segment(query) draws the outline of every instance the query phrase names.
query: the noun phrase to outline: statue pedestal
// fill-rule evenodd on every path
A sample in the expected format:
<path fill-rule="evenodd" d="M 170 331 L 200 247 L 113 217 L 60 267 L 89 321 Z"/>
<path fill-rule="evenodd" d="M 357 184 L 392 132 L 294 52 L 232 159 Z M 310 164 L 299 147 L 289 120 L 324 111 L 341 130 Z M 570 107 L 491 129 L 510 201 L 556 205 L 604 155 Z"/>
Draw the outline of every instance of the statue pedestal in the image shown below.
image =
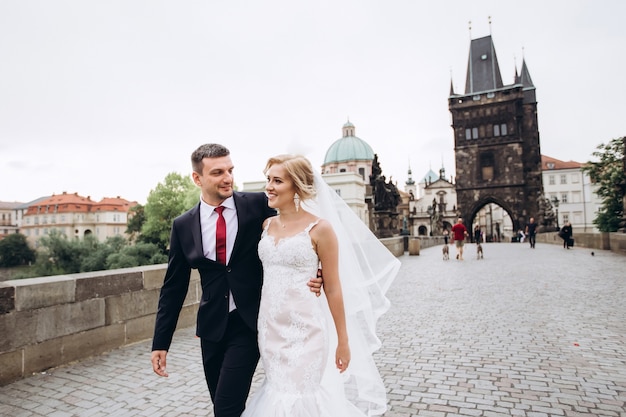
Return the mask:
<path fill-rule="evenodd" d="M 399 228 L 398 213 L 389 211 L 374 211 L 374 219 L 375 229 L 374 234 L 379 238 L 385 238 L 394 236 L 399 233 Z"/>

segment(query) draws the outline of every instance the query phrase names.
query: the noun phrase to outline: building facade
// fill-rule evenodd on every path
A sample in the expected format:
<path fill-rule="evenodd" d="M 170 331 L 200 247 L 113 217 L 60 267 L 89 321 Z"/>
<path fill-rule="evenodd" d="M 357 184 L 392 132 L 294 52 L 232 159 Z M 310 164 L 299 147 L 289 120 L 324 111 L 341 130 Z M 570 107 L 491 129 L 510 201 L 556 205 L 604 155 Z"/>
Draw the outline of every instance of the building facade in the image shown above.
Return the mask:
<path fill-rule="evenodd" d="M 545 198 L 549 199 L 552 204 L 556 217 L 556 226 L 561 228 L 566 221 L 570 222 L 574 231 L 589 233 L 599 231 L 593 222 L 602 203 L 595 191 L 597 186 L 591 182 L 590 177 L 582 171 L 583 164 L 575 161 L 562 161 L 542 154 L 542 173 Z"/>
<path fill-rule="evenodd" d="M 416 236 L 437 236 L 442 234 L 444 230 L 450 230 L 458 217 L 456 203 L 457 205 L 455 183 L 445 178 L 445 170 L 442 166 L 437 176 L 431 169 L 417 184 L 413 181 L 411 172 L 409 168 L 408 179 L 405 185 L 405 191 L 409 196 L 409 214 L 410 234 Z"/>
<path fill-rule="evenodd" d="M 98 202 L 94 201 L 89 197 L 84 197 L 77 194 L 64 193 L 48 197 L 30 205 L 23 217 L 20 232 L 24 234 L 32 247 L 37 248 L 41 238 L 53 232 L 57 232 L 73 239 L 81 239 L 89 235 L 94 236 L 99 241 L 105 241 L 108 237 L 117 236 L 123 236 L 126 230 L 129 210 L 138 203 L 119 198 L 105 198 Z"/>
<path fill-rule="evenodd" d="M 4 238 L 10 234 L 14 234 L 19 232 L 18 216 L 18 208 L 23 204 L 18 202 L 0 202 L 0 240 Z"/>

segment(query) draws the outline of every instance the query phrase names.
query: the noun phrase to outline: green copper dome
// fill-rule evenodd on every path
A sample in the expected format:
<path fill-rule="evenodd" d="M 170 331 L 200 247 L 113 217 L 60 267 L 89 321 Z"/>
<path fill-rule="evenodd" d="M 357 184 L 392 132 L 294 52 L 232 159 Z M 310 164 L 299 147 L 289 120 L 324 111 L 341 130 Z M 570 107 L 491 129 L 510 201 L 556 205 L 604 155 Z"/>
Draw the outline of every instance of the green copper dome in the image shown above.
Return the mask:
<path fill-rule="evenodd" d="M 354 125 L 348 121 L 343 127 L 343 137 L 334 142 L 330 147 L 326 153 L 324 161 L 324 165 L 331 163 L 360 160 L 374 160 L 374 153 L 369 144 L 354 135 Z"/>

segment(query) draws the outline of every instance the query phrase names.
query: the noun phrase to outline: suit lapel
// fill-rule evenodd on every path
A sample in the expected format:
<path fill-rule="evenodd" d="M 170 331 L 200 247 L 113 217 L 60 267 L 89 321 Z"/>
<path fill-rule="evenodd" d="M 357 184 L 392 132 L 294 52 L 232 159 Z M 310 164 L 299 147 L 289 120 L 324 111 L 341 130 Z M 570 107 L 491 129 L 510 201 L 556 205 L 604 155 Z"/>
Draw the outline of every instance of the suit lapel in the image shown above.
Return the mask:
<path fill-rule="evenodd" d="M 248 212 L 247 207 L 249 202 L 245 194 L 242 194 L 235 192 L 233 198 L 235 205 L 237 214 L 238 230 L 233 249 L 231 256 L 231 259 L 235 258 L 236 255 L 241 245 L 242 225 L 244 221 L 244 215 Z"/>
<path fill-rule="evenodd" d="M 199 258 L 204 258 L 204 252 L 202 242 L 202 234 L 200 218 L 200 204 L 199 202 L 189 214 L 191 217 L 191 221 L 192 227 L 191 227 L 194 245 L 194 249 L 197 253 Z"/>

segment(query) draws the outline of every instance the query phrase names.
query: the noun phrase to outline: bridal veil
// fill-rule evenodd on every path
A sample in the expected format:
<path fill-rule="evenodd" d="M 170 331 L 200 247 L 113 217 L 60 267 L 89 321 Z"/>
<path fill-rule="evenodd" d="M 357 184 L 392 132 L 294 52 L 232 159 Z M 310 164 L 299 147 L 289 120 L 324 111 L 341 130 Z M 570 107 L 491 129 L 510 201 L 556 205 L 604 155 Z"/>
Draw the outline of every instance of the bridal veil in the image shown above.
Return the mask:
<path fill-rule="evenodd" d="M 380 415 L 386 411 L 386 390 L 372 355 L 382 345 L 376 333 L 376 324 L 381 315 L 388 310 L 390 303 L 385 295 L 400 268 L 400 261 L 388 250 L 344 201 L 323 179 L 319 173 L 315 173 L 315 187 L 318 195 L 313 199 L 302 202 L 306 210 L 330 222 L 337 236 L 339 247 L 339 272 L 343 293 L 348 334 L 352 358 L 348 370 L 341 375 L 345 394 L 349 401 L 367 416 Z M 336 332 L 330 332 L 329 357 L 334 360 L 334 350 L 336 346 Z M 336 373 L 331 360 L 329 364 Z M 328 312 L 328 319 L 332 322 Z"/>

